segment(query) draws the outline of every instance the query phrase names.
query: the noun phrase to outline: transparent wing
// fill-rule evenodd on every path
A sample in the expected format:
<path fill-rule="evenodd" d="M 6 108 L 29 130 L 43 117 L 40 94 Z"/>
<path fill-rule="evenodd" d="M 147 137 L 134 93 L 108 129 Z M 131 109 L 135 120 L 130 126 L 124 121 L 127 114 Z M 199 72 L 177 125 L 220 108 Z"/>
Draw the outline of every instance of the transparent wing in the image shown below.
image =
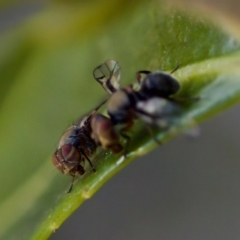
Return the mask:
<path fill-rule="evenodd" d="M 191 136 L 196 136 L 199 134 L 199 130 L 198 126 L 192 118 L 183 115 L 183 109 L 177 104 L 173 102 L 166 99 L 157 97 L 154 97 L 150 99 L 145 101 L 138 101 L 136 108 L 136 114 L 141 120 L 150 125 L 156 126 L 164 130 L 173 129 L 179 129 L 187 134 Z"/>
<path fill-rule="evenodd" d="M 94 75 L 95 80 L 97 80 L 107 92 L 111 94 L 116 91 L 119 90 L 120 86 L 119 87 L 120 73 L 120 68 L 117 62 L 113 60 L 107 60 L 107 61 L 95 68 L 93 72 L 93 77 Z"/>

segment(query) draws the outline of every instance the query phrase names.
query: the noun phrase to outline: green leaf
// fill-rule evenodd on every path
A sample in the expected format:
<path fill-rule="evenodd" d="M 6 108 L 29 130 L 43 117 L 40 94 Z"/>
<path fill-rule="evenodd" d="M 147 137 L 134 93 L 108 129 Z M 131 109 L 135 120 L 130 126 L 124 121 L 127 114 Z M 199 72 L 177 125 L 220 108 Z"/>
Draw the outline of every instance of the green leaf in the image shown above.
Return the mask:
<path fill-rule="evenodd" d="M 200 101 L 194 101 L 183 105 L 184 111 L 183 115 L 192 118 L 198 123 L 237 103 L 240 99 L 240 72 L 239 68 L 240 58 L 240 43 L 234 36 L 230 35 L 207 19 L 172 7 L 164 7 L 158 2 L 134 2 L 120 1 L 93 1 L 65 6 L 61 5 L 52 5 L 32 18 L 19 28 L 2 34 L 0 41 L 1 76 L 0 133 L 3 139 L 0 144 L 1 157 L 0 178 L 1 185 L 0 200 L 0 215 L 5 217 L 1 224 L 0 235 L 1 239 L 26 239 L 31 237 L 35 239 L 47 239 L 77 207 L 89 198 L 108 180 L 137 157 L 158 146 L 139 121 L 130 133 L 131 139 L 128 156 L 125 160 L 122 155 L 113 155 L 109 152 L 100 151 L 93 162 L 97 170 L 96 174 L 87 168 L 88 172 L 77 180 L 71 193 L 66 194 L 72 179 L 56 171 L 51 164 L 50 157 L 56 148 L 60 135 L 74 120 L 93 109 L 105 96 L 103 90 L 93 79 L 92 72 L 95 67 L 107 59 L 117 60 L 122 68 L 122 86 L 135 82 L 135 71 L 143 69 L 172 71 L 179 63 L 182 67 L 174 73 L 183 86 L 178 95 L 184 97 L 200 97 Z M 156 132 L 161 142 L 169 141 L 177 132 Z"/>

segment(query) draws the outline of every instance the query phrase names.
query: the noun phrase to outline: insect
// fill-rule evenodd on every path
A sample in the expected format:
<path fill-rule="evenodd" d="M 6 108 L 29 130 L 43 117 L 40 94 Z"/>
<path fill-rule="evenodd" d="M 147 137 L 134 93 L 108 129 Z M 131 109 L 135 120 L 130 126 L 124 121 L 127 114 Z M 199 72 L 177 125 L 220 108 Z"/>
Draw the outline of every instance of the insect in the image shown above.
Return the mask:
<path fill-rule="evenodd" d="M 86 159 L 94 171 L 96 171 L 92 164 L 90 158 L 95 152 L 97 147 L 97 143 L 91 138 L 91 130 L 90 125 L 91 119 L 94 113 L 94 112 L 89 115 L 83 118 L 77 123 L 69 127 L 61 137 L 59 142 L 58 147 L 52 157 L 52 161 L 53 165 L 65 175 L 70 175 L 73 177 L 71 186 L 68 192 L 72 191 L 73 183 L 78 175 L 82 175 L 85 173 L 84 164 Z"/>
<path fill-rule="evenodd" d="M 120 142 L 120 135 L 128 140 L 131 139 L 124 133 L 133 126 L 135 119 L 141 119 L 148 126 L 156 126 L 162 129 L 167 129 L 174 124 L 179 124 L 179 115 L 183 112 L 176 99 L 170 96 L 176 93 L 180 90 L 180 85 L 178 81 L 168 73 L 160 72 L 152 72 L 145 70 L 137 72 L 138 90 L 132 84 L 121 89 L 119 84 L 120 76 L 120 68 L 116 61 L 110 60 L 95 68 L 93 72 L 94 77 L 110 95 L 108 99 L 100 104 L 94 111 L 82 118 L 75 124 L 69 127 L 60 139 L 58 147 L 52 157 L 53 165 L 64 174 L 73 176 L 71 186 L 68 192 L 72 190 L 73 184 L 78 175 L 83 175 L 85 172 L 84 164 L 87 160 L 94 172 L 96 171 L 90 159 L 94 156 L 96 149 L 100 146 L 105 149 L 110 149 L 114 153 L 122 152 L 123 148 Z M 98 110 L 106 101 L 109 118 L 97 112 Z M 155 141 L 160 142 L 154 137 Z M 128 149 L 126 145 L 124 150 Z"/>
<path fill-rule="evenodd" d="M 104 148 L 111 149 L 115 153 L 122 151 L 122 147 L 119 142 L 119 137 L 114 128 L 110 127 L 112 124 L 108 118 L 97 112 L 98 109 L 102 106 L 104 102 L 103 102 L 90 114 L 82 118 L 75 124 L 69 127 L 61 137 L 59 142 L 58 147 L 52 157 L 52 162 L 54 166 L 64 174 L 72 176 L 72 182 L 70 188 L 68 192 L 72 191 L 73 184 L 78 175 L 82 175 L 85 173 L 84 164 L 87 160 L 89 164 L 94 172 L 96 171 L 90 159 L 95 154 L 97 147 L 101 144 Z"/>
<path fill-rule="evenodd" d="M 107 102 L 107 111 L 110 117 L 112 123 L 112 127 L 118 126 L 120 135 L 126 136 L 124 132 L 131 128 L 135 119 L 140 119 L 148 125 L 146 126 L 156 126 L 164 130 L 169 128 L 174 124 L 182 124 L 179 117 L 182 112 L 182 109 L 178 103 L 177 99 L 170 96 L 180 91 L 180 83 L 171 74 L 179 68 L 177 66 L 170 74 L 165 72 L 151 72 L 146 70 L 138 71 L 136 76 L 138 83 L 138 90 L 133 85 L 129 85 L 121 89 L 119 85 L 120 73 L 120 68 L 117 62 L 113 60 L 109 60 L 94 69 L 93 73 L 94 77 L 109 94 L 110 92 L 110 96 Z"/>

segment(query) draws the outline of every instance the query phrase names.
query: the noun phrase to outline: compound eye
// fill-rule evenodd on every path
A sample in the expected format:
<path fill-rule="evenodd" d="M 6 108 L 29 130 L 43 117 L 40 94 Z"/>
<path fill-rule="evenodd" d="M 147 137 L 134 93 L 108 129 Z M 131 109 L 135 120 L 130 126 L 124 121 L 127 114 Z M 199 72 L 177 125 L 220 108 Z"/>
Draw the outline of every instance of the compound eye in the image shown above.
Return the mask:
<path fill-rule="evenodd" d="M 63 171 L 63 168 L 62 161 L 59 154 L 59 150 L 57 150 L 52 156 L 52 163 L 59 171 Z"/>
<path fill-rule="evenodd" d="M 70 144 L 66 144 L 64 145 L 58 150 L 61 154 L 63 161 L 68 163 L 70 164 L 79 163 L 81 159 L 81 156 L 77 149 L 72 145 Z"/>
<path fill-rule="evenodd" d="M 82 159 L 80 154 L 77 149 L 73 146 L 69 144 L 65 144 L 54 153 L 52 157 L 52 162 L 55 167 L 59 170 L 66 174 L 68 173 L 77 166 L 78 166 Z"/>

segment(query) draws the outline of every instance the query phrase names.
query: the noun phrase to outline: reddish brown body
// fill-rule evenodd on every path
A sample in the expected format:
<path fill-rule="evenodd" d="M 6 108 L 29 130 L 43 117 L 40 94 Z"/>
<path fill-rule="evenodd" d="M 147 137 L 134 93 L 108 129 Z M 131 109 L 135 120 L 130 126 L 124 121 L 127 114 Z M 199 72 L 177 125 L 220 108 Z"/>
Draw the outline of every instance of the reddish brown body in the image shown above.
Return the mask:
<path fill-rule="evenodd" d="M 69 191 L 71 191 L 74 181 L 78 175 L 83 175 L 85 172 L 84 164 L 87 159 L 94 172 L 95 170 L 90 159 L 93 157 L 96 150 L 98 146 L 102 146 L 102 148 L 107 149 L 111 149 L 115 153 L 121 152 L 123 148 L 119 142 L 119 135 L 116 131 L 110 119 L 96 112 L 96 110 L 89 115 L 83 118 L 79 123 L 68 128 L 65 132 L 60 139 L 59 143 L 58 148 L 55 152 L 52 157 L 52 161 L 53 165 L 65 175 L 70 175 L 73 177 L 72 184 Z"/>
<path fill-rule="evenodd" d="M 84 164 L 86 160 L 87 160 L 94 171 L 95 171 L 90 159 L 94 154 L 98 145 L 98 144 L 95 140 L 91 138 L 91 128 L 90 124 L 92 115 L 96 112 L 93 112 L 92 114 L 82 119 L 79 123 L 68 128 L 66 132 L 61 136 L 59 143 L 58 148 L 55 152 L 52 157 L 52 162 L 54 166 L 64 174 L 68 175 L 69 173 L 73 178 L 72 184 L 77 176 L 85 174 Z M 71 187 L 69 191 L 73 188 L 71 184 Z"/>

